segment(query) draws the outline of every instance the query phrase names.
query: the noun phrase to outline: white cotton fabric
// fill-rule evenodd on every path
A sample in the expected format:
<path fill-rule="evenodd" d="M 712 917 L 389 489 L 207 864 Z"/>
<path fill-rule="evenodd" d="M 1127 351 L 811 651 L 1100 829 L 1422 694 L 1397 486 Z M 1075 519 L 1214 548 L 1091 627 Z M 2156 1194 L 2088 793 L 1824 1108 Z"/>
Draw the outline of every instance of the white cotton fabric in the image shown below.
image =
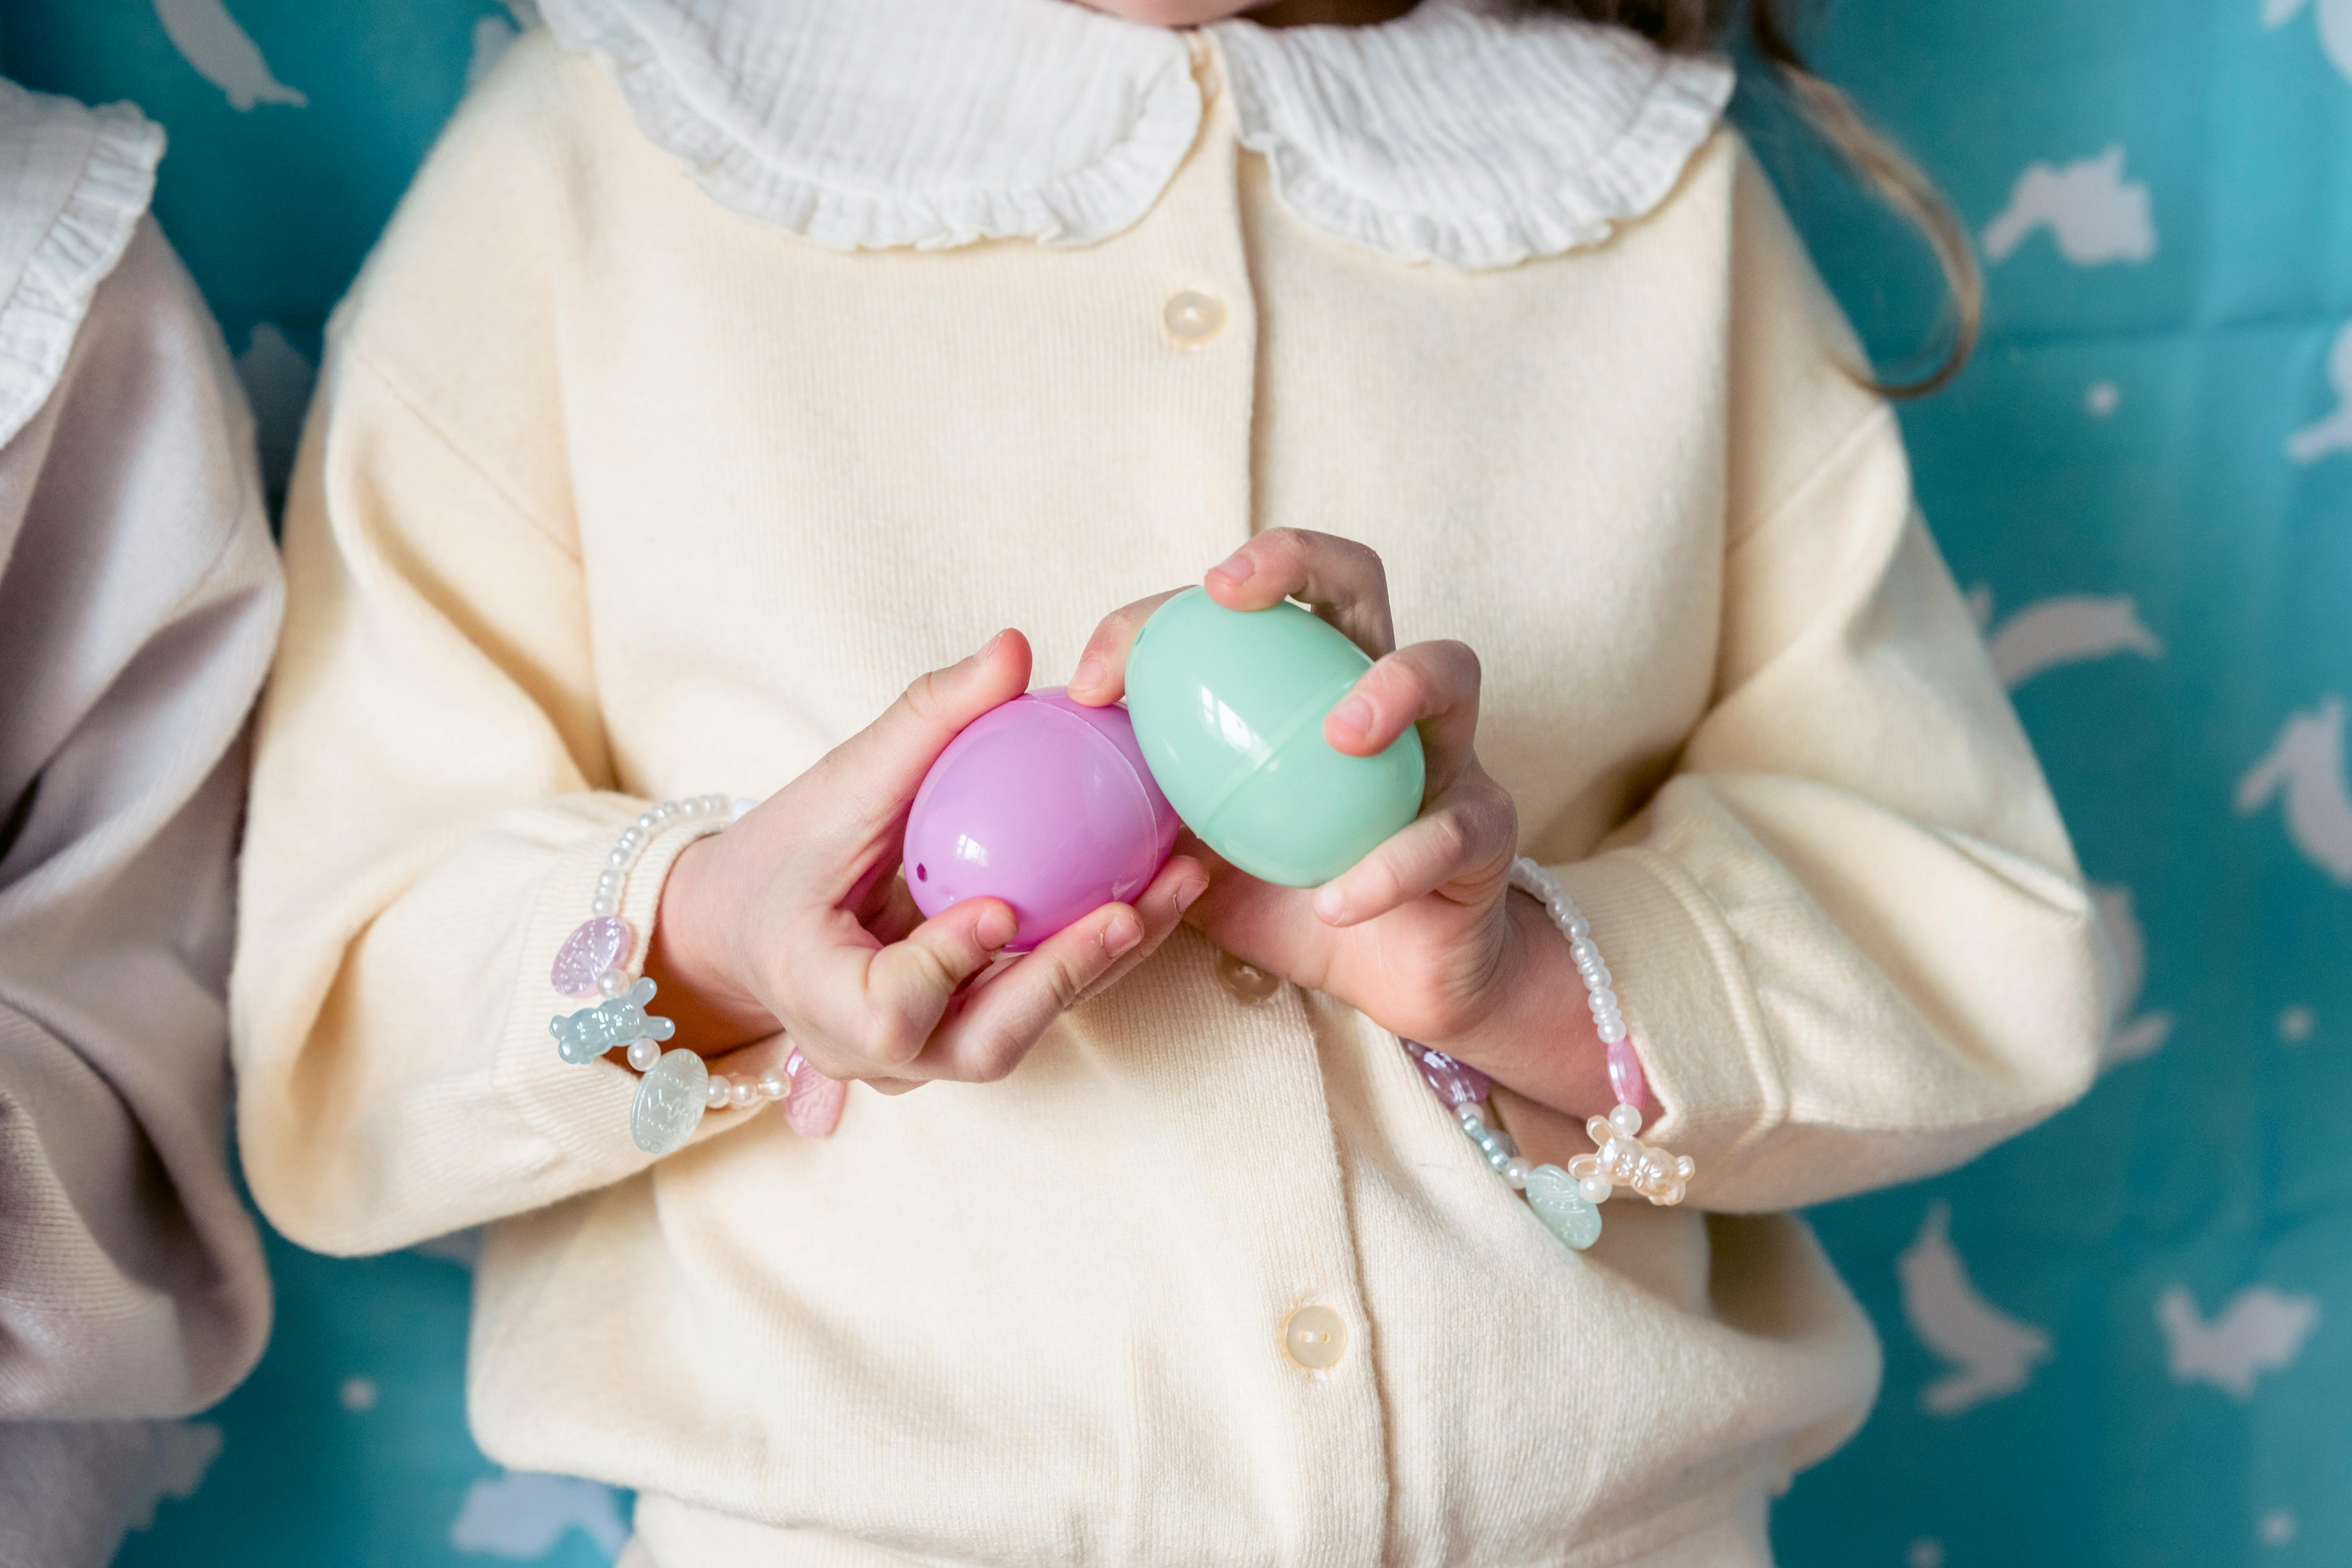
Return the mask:
<path fill-rule="evenodd" d="M 164 132 L 127 103 L 94 109 L 0 80 L 0 445 L 13 438 L 45 401 L 62 373 L 75 336 L 99 283 L 114 269 L 150 200 Z"/>
<path fill-rule="evenodd" d="M 1270 29 L 1236 20 L 1188 34 L 1138 25 L 1057 0 L 551 0 L 543 10 L 560 40 L 606 63 L 641 130 L 724 205 L 832 248 L 949 247 L 995 237 L 1084 246 L 1126 231 L 1152 206 L 1199 132 L 1203 104 L 1195 64 L 1222 58 L 1245 145 L 1269 159 L 1279 200 L 1314 228 L 1397 258 L 1487 269 L 1592 244 L 1659 204 L 1715 125 L 1733 83 L 1722 58 L 1666 55 L 1629 31 L 1550 16 L 1508 15 L 1492 0 L 1434 0 L 1383 26 Z"/>
<path fill-rule="evenodd" d="M 1648 213 L 1665 198 L 1693 152 L 1711 132 L 1732 88 L 1732 70 L 1720 58 L 1667 56 L 1631 31 L 1537 15 L 1506 18 L 1457 0 L 1433 0 L 1384 27 L 1270 29 L 1238 21 L 1215 29 L 1228 63 L 1243 143 L 1267 159 L 1280 200 L 1315 227 L 1398 258 L 1482 270 L 1601 242 L 1618 222 Z"/>
<path fill-rule="evenodd" d="M 1123 23 L 1059 0 L 552 0 L 544 13 L 560 39 L 606 62 L 646 136 L 689 164 L 702 186 L 726 205 L 835 248 L 938 247 L 1016 236 L 1053 244 L 1086 244 L 1128 228 L 1147 210 L 1192 142 L 1202 113 L 1183 40 L 1168 31 Z"/>

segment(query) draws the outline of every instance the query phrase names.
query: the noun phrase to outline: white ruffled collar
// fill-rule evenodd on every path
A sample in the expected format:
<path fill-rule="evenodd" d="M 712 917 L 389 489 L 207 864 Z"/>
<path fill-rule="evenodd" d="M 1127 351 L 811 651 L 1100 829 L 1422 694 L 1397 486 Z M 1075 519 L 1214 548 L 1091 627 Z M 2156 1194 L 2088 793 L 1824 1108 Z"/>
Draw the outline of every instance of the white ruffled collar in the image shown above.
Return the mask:
<path fill-rule="evenodd" d="M 1667 56 L 1628 31 L 1549 16 L 1504 16 L 1494 0 L 1430 0 L 1381 26 L 1270 29 L 1234 20 L 1191 35 L 1125 22 L 1065 0 L 540 0 L 559 40 L 604 61 L 645 134 L 685 163 L 709 195 L 730 207 L 834 248 L 946 247 L 996 237 L 1082 246 L 1122 232 L 1148 213 L 1195 139 L 1203 110 L 1189 39 L 1204 37 L 1221 56 L 1243 143 L 1267 158 L 1279 200 L 1307 225 L 1400 258 L 1481 270 L 1591 245 L 1661 202 L 1718 118 L 1733 80 L 1721 58 Z"/>
<path fill-rule="evenodd" d="M 71 100 L 32 92 L 0 79 L 0 446 L 12 439 L 46 403 L 67 363 L 72 343 L 97 289 L 120 260 L 151 197 L 164 133 L 127 103 L 91 110 Z"/>

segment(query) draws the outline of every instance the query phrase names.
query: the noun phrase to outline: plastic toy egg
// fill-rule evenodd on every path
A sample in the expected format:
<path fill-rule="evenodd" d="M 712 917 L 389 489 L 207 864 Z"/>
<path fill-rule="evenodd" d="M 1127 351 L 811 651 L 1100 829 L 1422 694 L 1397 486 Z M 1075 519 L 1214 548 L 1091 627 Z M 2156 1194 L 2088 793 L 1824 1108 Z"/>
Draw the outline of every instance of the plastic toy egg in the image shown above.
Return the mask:
<path fill-rule="evenodd" d="M 969 724 L 937 758 L 912 804 L 903 845 L 903 873 L 918 908 L 929 918 L 968 898 L 992 895 L 1012 905 L 1019 931 L 1006 951 L 1024 952 L 1106 902 L 1130 901 L 1149 885 L 1172 850 L 1178 818 L 1146 766 L 1127 711 L 1118 706 L 1087 708 L 1055 688 L 1013 699 Z"/>
<path fill-rule="evenodd" d="M 1131 647 L 1126 677 L 1128 708 L 1148 766 L 1185 825 L 1225 859 L 1256 879 L 1294 887 L 1316 886 L 1339 875 L 1416 817 L 1426 779 L 1421 742 L 1413 728 L 1372 758 L 1353 758 L 1332 748 L 1320 733 L 1322 721 L 1372 662 L 1338 629 L 1288 602 L 1257 612 L 1229 611 L 1195 586 L 1169 599 L 1147 622 Z"/>

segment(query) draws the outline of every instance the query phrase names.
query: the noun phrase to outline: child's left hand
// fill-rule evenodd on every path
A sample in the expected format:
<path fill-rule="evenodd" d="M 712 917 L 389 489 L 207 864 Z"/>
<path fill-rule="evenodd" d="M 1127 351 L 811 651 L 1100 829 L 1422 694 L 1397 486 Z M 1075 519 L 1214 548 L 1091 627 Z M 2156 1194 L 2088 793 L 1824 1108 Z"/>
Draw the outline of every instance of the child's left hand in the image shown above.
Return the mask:
<path fill-rule="evenodd" d="M 1430 641 L 1395 648 L 1383 567 L 1368 547 L 1333 536 L 1286 529 L 1259 534 L 1203 579 L 1215 602 L 1235 610 L 1263 609 L 1295 595 L 1377 660 L 1324 721 L 1323 739 L 1348 755 L 1372 756 L 1417 724 L 1425 752 L 1427 781 L 1422 815 L 1338 879 L 1316 889 L 1266 884 L 1188 845 L 1212 868 L 1211 884 L 1185 918 L 1234 956 L 1359 1008 L 1388 1030 L 1474 1061 L 1494 1053 L 1481 1047 L 1482 1028 L 1502 1013 L 1521 1013 L 1531 972 L 1553 967 L 1527 950 L 1546 940 L 1566 951 L 1534 900 L 1510 900 L 1507 875 L 1517 850 L 1517 821 L 1512 796 L 1482 769 L 1475 749 L 1481 674 L 1476 656 L 1460 641 Z M 1127 652 L 1142 624 L 1169 594 L 1114 612 L 1095 631 L 1068 689 L 1076 700 L 1100 706 L 1122 696 Z"/>

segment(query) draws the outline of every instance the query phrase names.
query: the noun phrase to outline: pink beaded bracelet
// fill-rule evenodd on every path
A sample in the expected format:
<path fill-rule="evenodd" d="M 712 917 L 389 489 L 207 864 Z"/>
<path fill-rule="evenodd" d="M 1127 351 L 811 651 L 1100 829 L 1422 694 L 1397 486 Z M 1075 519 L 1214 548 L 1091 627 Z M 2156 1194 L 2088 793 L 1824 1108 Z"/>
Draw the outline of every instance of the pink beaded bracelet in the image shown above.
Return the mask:
<path fill-rule="evenodd" d="M 573 998 L 601 994 L 606 1000 L 550 1020 L 560 1058 L 569 1063 L 586 1066 L 622 1047 L 631 1067 L 642 1075 L 631 1110 L 633 1141 L 648 1154 L 666 1155 L 688 1142 L 706 1110 L 784 1101 L 787 1123 L 802 1136 L 825 1136 L 838 1121 L 847 1086 L 815 1072 L 795 1047 L 781 1069 L 772 1068 L 754 1079 L 709 1073 L 698 1055 L 687 1048 L 663 1052 L 660 1046 L 676 1033 L 673 1021 L 646 1012 L 657 989 L 655 982 L 631 972 L 636 933 L 616 912 L 627 875 L 650 840 L 674 829 L 693 828 L 699 835 L 719 831 L 752 805 L 715 795 L 664 803 L 643 813 L 619 836 L 599 876 L 589 918 L 565 938 L 551 966 L 551 983 L 558 993 Z"/>
<path fill-rule="evenodd" d="M 1602 1227 L 1599 1208 L 1622 1184 L 1661 1206 L 1681 1204 L 1696 1169 L 1694 1161 L 1640 1140 L 1647 1083 L 1588 922 L 1552 875 L 1524 856 L 1513 863 L 1510 884 L 1541 900 L 1553 921 L 1570 941 L 1598 1031 L 1606 1047 L 1611 1086 L 1618 1102 L 1608 1115 L 1589 1118 L 1586 1126 L 1597 1152 L 1573 1158 L 1566 1168 L 1533 1164 L 1519 1154 L 1508 1134 L 1486 1125 L 1481 1106 L 1491 1091 L 1491 1079 L 1474 1068 L 1415 1042 L 1403 1042 L 1424 1079 L 1500 1177 L 1524 1195 L 1549 1230 L 1572 1249 L 1582 1250 L 1597 1240 Z"/>

